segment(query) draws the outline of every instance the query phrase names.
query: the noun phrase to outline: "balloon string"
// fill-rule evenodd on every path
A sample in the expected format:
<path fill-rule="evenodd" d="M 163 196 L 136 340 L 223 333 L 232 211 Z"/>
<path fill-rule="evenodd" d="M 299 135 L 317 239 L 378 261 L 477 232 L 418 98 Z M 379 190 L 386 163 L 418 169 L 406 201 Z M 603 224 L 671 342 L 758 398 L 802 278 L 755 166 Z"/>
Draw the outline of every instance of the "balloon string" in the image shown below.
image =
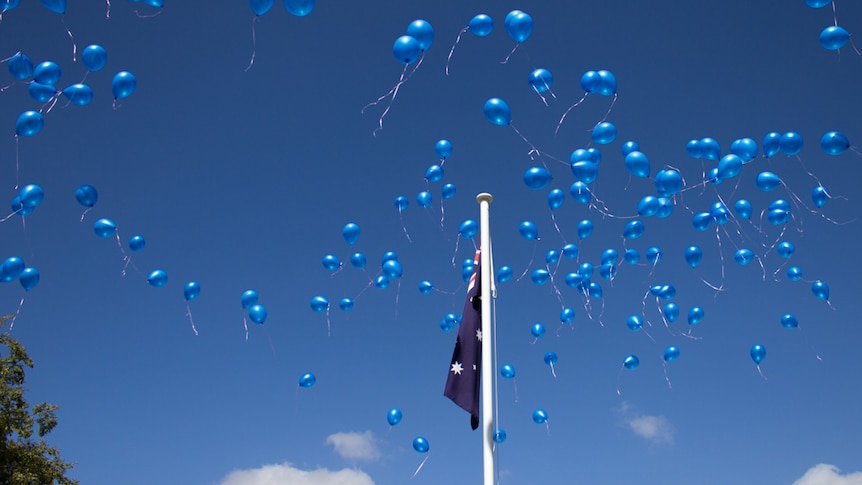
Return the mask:
<path fill-rule="evenodd" d="M 440 225 L 441 231 L 444 230 L 444 226 L 445 210 L 443 201 L 441 200 L 440 208 L 441 214 Z"/>
<path fill-rule="evenodd" d="M 518 402 L 518 392 L 516 378 L 513 377 L 513 382 L 515 404 L 516 403 Z"/>
<path fill-rule="evenodd" d="M 194 324 L 190 307 L 190 306 L 187 302 L 187 315 L 189 319 L 191 326 L 192 329 L 196 336 L 198 335 L 198 331 L 196 329 Z"/>
<path fill-rule="evenodd" d="M 15 322 L 22 308 L 24 301 L 25 296 L 22 296 L 19 302 L 18 306 L 14 315 L 11 319 L 10 323 L 9 332 L 11 332 Z"/>
<path fill-rule="evenodd" d="M 429 456 L 427 454 L 416 470 L 411 477 L 412 480 L 419 472 L 425 464 L 428 459 Z"/>
<path fill-rule="evenodd" d="M 256 30 L 255 25 L 259 17 L 256 15 L 252 20 L 252 25 L 251 29 L 252 33 L 253 48 L 251 56 L 249 65 L 245 69 L 244 71 L 247 72 L 251 69 L 254 63 L 256 52 Z"/>
<path fill-rule="evenodd" d="M 81 215 L 80 220 L 79 222 L 83 222 L 84 219 L 86 214 L 92 210 L 94 206 L 88 207 L 90 208 L 85 209 Z"/>
<path fill-rule="evenodd" d="M 460 41 L 463 34 L 469 30 L 469 26 L 463 28 L 459 33 L 456 38 L 455 42 L 452 47 L 448 55 L 445 67 L 445 73 L 448 77 L 449 73 L 449 65 L 456 46 L 457 46 Z"/>
<path fill-rule="evenodd" d="M 395 320 L 397 320 L 398 316 L 398 309 L 399 305 L 400 293 L 401 279 L 399 278 L 397 282 L 396 290 L 395 307 Z"/>
<path fill-rule="evenodd" d="M 618 98 L 618 93 L 615 92 L 610 106 L 607 111 L 603 118 L 598 122 L 600 123 L 606 121 L 606 120 L 610 114 Z"/>
<path fill-rule="evenodd" d="M 550 365 L 552 375 L 556 380 L 557 378 L 557 376 L 555 372 L 554 364 L 552 362 L 548 364 Z"/>
<path fill-rule="evenodd" d="M 75 40 L 72 34 L 65 21 L 65 12 L 61 17 L 61 21 L 66 31 L 72 42 L 73 50 L 73 62 L 76 62 L 77 44 L 76 46 Z"/>
<path fill-rule="evenodd" d="M 13 190 L 18 190 L 20 182 L 20 176 L 19 153 L 19 141 L 20 137 L 16 133 L 15 138 L 15 150 L 16 158 L 15 156 L 16 170 L 16 182 Z"/>
<path fill-rule="evenodd" d="M 110 0 L 106 0 L 107 4 L 106 19 L 110 19 L 110 16 L 111 4 Z"/>
<path fill-rule="evenodd" d="M 1 219 L 0 218 L 0 223 L 4 222 L 11 218 L 22 210 L 23 210 L 23 205 L 22 207 L 12 212 L 12 213 Z"/>
<path fill-rule="evenodd" d="M 156 12 L 152 14 L 148 14 L 144 15 L 140 14 L 138 10 L 133 10 L 133 11 L 138 18 L 151 18 L 157 16 L 162 12 L 161 10 L 157 10 Z"/>
<path fill-rule="evenodd" d="M 509 53 L 501 63 L 502 64 L 507 64 L 510 58 L 514 53 L 520 45 L 520 43 L 516 43 L 512 50 Z"/>
<path fill-rule="evenodd" d="M 768 379 L 763 372 L 759 364 L 756 365 L 758 372 L 765 382 Z"/>
<path fill-rule="evenodd" d="M 586 99 L 589 93 L 585 92 L 582 98 L 568 108 L 561 117 L 556 127 L 555 131 L 555 135 L 557 134 L 562 124 L 569 113 L 573 109 L 583 103 Z"/>
<path fill-rule="evenodd" d="M 328 306 L 326 312 L 325 316 L 327 328 L 327 337 L 331 337 L 331 329 L 330 312 L 328 308 Z"/>
<path fill-rule="evenodd" d="M 459 247 L 460 235 L 460 231 L 459 233 L 456 237 L 456 242 L 451 262 L 454 269 L 456 266 L 456 259 Z"/>
<path fill-rule="evenodd" d="M 407 230 L 403 220 L 403 213 L 402 209 L 398 208 L 400 224 L 401 222 L 403 232 L 408 241 L 408 242 L 412 243 L 413 242 Z"/>
<path fill-rule="evenodd" d="M 249 333 L 248 329 L 247 322 L 245 315 L 243 315 L 243 325 L 245 332 L 245 340 L 248 341 L 248 337 Z"/>

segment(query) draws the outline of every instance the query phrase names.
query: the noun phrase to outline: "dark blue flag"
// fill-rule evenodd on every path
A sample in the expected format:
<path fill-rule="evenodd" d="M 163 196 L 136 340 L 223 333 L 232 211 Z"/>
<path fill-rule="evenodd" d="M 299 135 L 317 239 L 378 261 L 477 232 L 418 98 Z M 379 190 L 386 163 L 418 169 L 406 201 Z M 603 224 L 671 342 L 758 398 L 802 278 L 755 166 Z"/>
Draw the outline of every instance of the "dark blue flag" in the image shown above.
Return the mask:
<path fill-rule="evenodd" d="M 460 407 L 471 414 L 471 429 L 477 429 L 479 424 L 479 406 L 482 346 L 480 278 L 479 252 L 477 250 L 474 265 L 474 272 L 471 277 L 455 347 L 449 369 L 444 395 L 449 398 Z"/>

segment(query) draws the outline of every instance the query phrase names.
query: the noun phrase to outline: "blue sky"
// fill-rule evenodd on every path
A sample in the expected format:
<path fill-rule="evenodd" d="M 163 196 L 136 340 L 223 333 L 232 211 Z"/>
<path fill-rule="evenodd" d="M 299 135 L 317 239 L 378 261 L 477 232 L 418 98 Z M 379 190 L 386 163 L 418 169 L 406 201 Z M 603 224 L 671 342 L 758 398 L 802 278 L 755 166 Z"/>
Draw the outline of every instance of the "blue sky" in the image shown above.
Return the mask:
<path fill-rule="evenodd" d="M 832 8 L 811 9 L 803 0 L 747 2 L 499 2 L 320 2 L 306 18 L 290 15 L 280 2 L 255 22 L 248 2 L 168 2 L 160 11 L 137 2 L 70 2 L 64 17 L 30 0 L 3 14 L 0 33 L 1 58 L 23 51 L 36 63 L 51 59 L 63 68 L 58 89 L 83 80 L 86 70 L 71 52 L 98 43 L 108 51 L 105 69 L 85 75 L 96 96 L 90 105 L 44 107 L 45 128 L 33 137 L 14 138 L 16 117 L 41 106 L 4 69 L 0 105 L 7 135 L 0 138 L 0 190 L 12 201 L 16 183 L 41 185 L 46 197 L 32 214 L 2 222 L 2 258 L 18 256 L 41 273 L 39 285 L 27 292 L 15 281 L 0 286 L 2 313 L 18 313 L 12 332 L 37 362 L 27 378 L 31 401 L 59 403 L 59 426 L 49 438 L 76 467 L 71 474 L 85 484 L 320 484 L 475 483 L 481 479 L 480 436 L 469 428 L 469 416 L 442 395 L 456 331 L 443 332 L 438 323 L 448 312 L 461 313 L 465 291 L 460 262 L 473 256 L 474 244 L 457 237 L 460 221 L 478 218 L 477 192 L 490 191 L 495 262 L 513 267 L 515 277 L 497 288 L 498 361 L 516 367 L 516 379 L 498 381 L 499 424 L 509 436 L 499 447 L 500 483 L 667 483 L 858 484 L 861 478 L 857 326 L 860 149 L 828 156 L 818 146 L 822 134 L 837 129 L 855 145 L 862 137 L 859 85 L 862 60 L 851 45 L 829 52 L 817 41 L 821 30 L 834 23 Z M 749 137 L 758 143 L 770 132 L 798 132 L 805 144 L 798 156 L 759 154 L 729 181 L 703 184 L 703 175 L 717 163 L 688 156 L 686 142 L 711 136 L 727 155 L 734 140 Z M 651 177 L 667 166 L 678 168 L 687 183 L 669 218 L 641 217 L 646 233 L 634 241 L 621 236 L 642 197 L 656 194 L 655 182 L 629 174 L 620 148 L 633 139 L 650 161 Z M 411 77 L 401 86 L 379 132 L 374 133 L 387 102 L 361 110 L 394 86 L 404 67 L 392 56 L 392 44 L 416 18 L 433 25 L 435 39 Z M 563 282 L 583 261 L 596 265 L 607 248 L 639 250 L 642 265 L 619 264 L 613 282 L 594 276 L 604 296 L 588 300 Z M 579 79 L 588 70 L 612 71 L 619 95 L 607 117 L 619 134 L 609 145 L 591 142 L 590 131 L 611 107 L 611 98 L 591 93 L 554 132 L 563 113 L 584 95 Z M 603 156 L 592 191 L 610 216 L 571 198 L 569 156 L 575 149 L 597 147 Z M 754 217 L 694 230 L 691 215 L 742 198 L 752 201 Z M 545 267 L 546 251 L 577 243 L 579 260 L 561 260 L 552 284 L 535 285 L 524 272 Z M 502 21 L 513 8 L 527 12 L 534 21 L 533 34 L 515 50 Z M 682 316 L 666 327 L 649 287 L 672 283 Z M 405 273 L 384 290 L 369 285 L 385 252 L 396 251 Z M 264 324 L 243 326 L 242 292 L 255 289 L 269 314 Z M 114 109 L 110 78 L 123 69 L 135 73 L 138 89 Z M 453 42 L 472 17 L 481 12 L 494 18 L 494 30 L 487 38 L 464 33 L 445 70 Z M 453 144 L 441 183 L 424 180 L 440 138 Z M 484 101 L 503 98 L 512 110 L 512 127 L 492 125 L 482 113 Z M 862 29 L 862 5 L 837 0 L 837 22 L 852 33 Z M 770 225 L 760 212 L 777 198 L 791 200 L 793 218 L 785 225 Z M 522 182 L 525 169 L 545 165 L 554 177 L 548 188 L 532 191 Z M 527 82 L 537 67 L 554 75 L 547 106 Z M 86 215 L 73 196 L 81 183 L 96 186 L 99 201 Z M 94 235 L 93 224 L 101 217 L 115 220 L 121 245 Z M 755 176 L 768 169 L 784 183 L 766 194 L 755 187 Z M 182 290 L 186 281 L 199 281 L 201 295 L 188 303 L 198 335 L 192 331 Z M 819 179 L 833 197 L 819 210 L 809 198 Z M 704 261 L 692 270 L 682 256 L 690 245 L 702 247 Z M 829 303 L 812 296 L 811 281 L 820 279 L 832 289 Z M 517 233 L 521 221 L 534 221 L 541 239 L 527 241 Z M 350 221 L 362 228 L 356 245 L 347 245 L 340 231 Z M 743 267 L 732 258 L 737 248 L 750 248 L 759 259 Z M 308 302 L 319 294 L 331 300 L 330 313 L 313 313 Z M 546 198 L 552 187 L 567 193 L 563 206 L 551 211 Z M 326 254 L 338 255 L 345 267 L 333 274 L 320 264 Z M 147 275 L 158 268 L 169 274 L 165 287 L 148 286 Z M 658 265 L 643 264 L 643 254 L 653 245 L 664 251 Z M 689 327 L 684 316 L 695 305 L 705 311 L 703 322 Z M 783 240 L 796 246 L 789 261 L 779 257 L 773 245 Z M 755 343 L 768 349 L 759 371 L 748 352 Z M 575 227 L 584 218 L 594 222 L 594 234 L 581 240 Z M 624 323 L 631 314 L 643 317 L 645 331 L 631 332 Z M 662 353 L 669 344 L 680 348 L 680 358 L 664 366 Z M 145 250 L 132 253 L 126 244 L 134 234 L 146 238 Z M 431 444 L 428 455 L 414 452 L 411 443 L 419 435 Z M 419 208 L 415 196 L 425 189 L 434 195 L 431 207 Z M 354 251 L 368 256 L 364 272 L 349 265 Z M 784 273 L 792 264 L 803 269 L 802 281 L 789 282 Z M 440 204 L 442 183 L 455 184 L 456 196 Z M 397 406 L 405 418 L 390 428 L 385 413 Z M 564 306 L 575 310 L 575 321 L 562 326 L 558 315 Z M 530 420 L 536 408 L 547 410 L 547 427 Z M 547 334 L 535 342 L 529 327 L 543 322 Z M 425 296 L 416 289 L 420 281 L 431 280 L 436 290 Z M 556 379 L 542 357 L 557 352 Z M 781 327 L 786 312 L 797 316 L 799 328 Z M 392 201 L 403 194 L 410 206 L 399 215 Z M 629 353 L 641 359 L 636 370 L 621 367 Z M 299 378 L 310 371 L 317 384 L 300 389 Z M 337 309 L 342 297 L 354 298 L 353 311 Z M 531 143 L 544 156 L 530 157 Z M 132 258 L 124 276 L 124 253 Z"/>

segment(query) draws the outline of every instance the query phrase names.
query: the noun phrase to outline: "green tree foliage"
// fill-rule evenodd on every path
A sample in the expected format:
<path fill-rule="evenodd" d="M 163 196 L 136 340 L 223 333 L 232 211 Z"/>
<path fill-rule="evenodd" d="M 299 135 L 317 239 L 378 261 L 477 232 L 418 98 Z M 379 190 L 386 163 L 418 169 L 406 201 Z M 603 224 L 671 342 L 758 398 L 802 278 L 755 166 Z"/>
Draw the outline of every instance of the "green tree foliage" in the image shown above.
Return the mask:
<path fill-rule="evenodd" d="M 77 481 L 66 477 L 66 473 L 74 465 L 62 460 L 57 449 L 49 446 L 44 438 L 57 424 L 55 413 L 57 406 L 43 403 L 30 407 L 24 397 L 25 367 L 33 368 L 33 363 L 22 345 L 7 334 L 0 334 L 0 435 L 0 483 L 11 485 L 49 485 L 56 484 L 67 485 L 78 484 Z M 9 319 L 10 316 L 0 317 L 0 326 Z"/>

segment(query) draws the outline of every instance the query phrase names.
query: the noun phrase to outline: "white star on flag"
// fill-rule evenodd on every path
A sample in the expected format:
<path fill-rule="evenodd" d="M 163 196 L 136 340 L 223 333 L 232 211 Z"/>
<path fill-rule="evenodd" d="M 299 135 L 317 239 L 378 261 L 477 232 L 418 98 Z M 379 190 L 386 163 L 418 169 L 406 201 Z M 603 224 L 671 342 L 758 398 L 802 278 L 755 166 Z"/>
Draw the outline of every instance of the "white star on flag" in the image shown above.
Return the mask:
<path fill-rule="evenodd" d="M 478 341 L 482 341 L 482 330 L 480 329 L 479 328 L 476 332 L 476 336 Z"/>
<path fill-rule="evenodd" d="M 453 372 L 458 375 L 462 375 L 461 374 L 463 367 L 461 363 L 456 361 L 456 362 L 451 365 L 451 372 Z"/>

